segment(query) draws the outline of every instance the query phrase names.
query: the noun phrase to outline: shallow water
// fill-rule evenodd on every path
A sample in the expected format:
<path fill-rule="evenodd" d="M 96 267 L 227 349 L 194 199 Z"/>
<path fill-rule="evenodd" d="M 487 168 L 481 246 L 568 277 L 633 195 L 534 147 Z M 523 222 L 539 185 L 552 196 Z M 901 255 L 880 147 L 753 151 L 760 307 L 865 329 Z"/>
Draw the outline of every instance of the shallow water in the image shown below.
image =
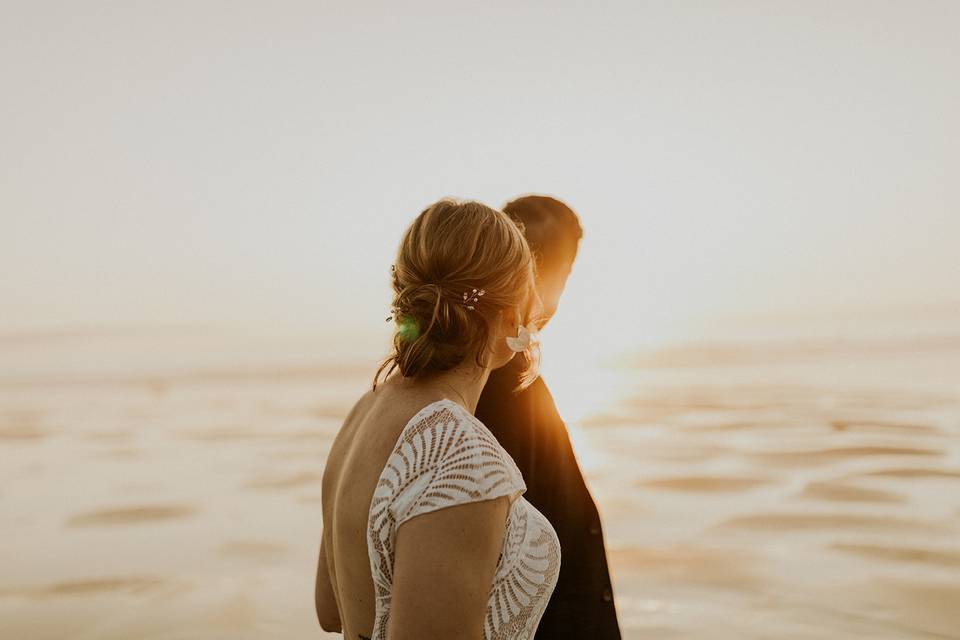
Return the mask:
<path fill-rule="evenodd" d="M 570 433 L 604 518 L 616 595 L 626 638 L 960 638 L 960 343 L 944 341 L 851 348 L 847 345 L 709 350 L 691 348 L 592 370 L 584 367 L 549 382 L 563 410 L 565 397 L 604 398 L 578 407 Z M 0 377 L 0 492 L 3 571 L 0 575 L 0 638 L 207 638 L 322 637 L 312 613 L 313 571 L 320 527 L 319 484 L 323 461 L 341 418 L 370 378 L 366 361 L 318 368 L 310 348 L 235 359 L 225 349 L 207 349 L 205 358 L 164 357 L 165 349 L 102 337 L 0 343 L 10 367 Z M 616 394 L 591 393 L 590 386 L 616 380 Z"/>

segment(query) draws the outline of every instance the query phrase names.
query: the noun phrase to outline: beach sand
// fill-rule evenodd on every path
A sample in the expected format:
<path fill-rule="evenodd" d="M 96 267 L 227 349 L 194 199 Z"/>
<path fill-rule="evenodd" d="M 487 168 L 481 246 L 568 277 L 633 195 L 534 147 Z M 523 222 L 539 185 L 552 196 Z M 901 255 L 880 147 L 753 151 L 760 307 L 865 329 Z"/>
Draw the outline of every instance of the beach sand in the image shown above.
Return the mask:
<path fill-rule="evenodd" d="M 960 341 L 921 342 L 858 346 L 843 344 L 674 350 L 607 367 L 603 373 L 621 380 L 622 391 L 569 425 L 578 454 L 604 519 L 616 596 L 625 638 L 874 638 L 960 638 Z M 0 577 L 0 637 L 46 639 L 323 638 L 312 611 L 314 565 L 321 526 L 320 479 L 329 444 L 350 404 L 368 383 L 374 361 L 322 366 L 308 348 L 289 359 L 233 358 L 223 349 L 213 358 L 180 358 L 182 344 L 158 347 L 153 337 L 78 336 L 0 340 L 0 483 L 2 566 Z M 579 377 L 556 382 L 554 393 L 601 384 L 604 376 L 579 368 Z"/>

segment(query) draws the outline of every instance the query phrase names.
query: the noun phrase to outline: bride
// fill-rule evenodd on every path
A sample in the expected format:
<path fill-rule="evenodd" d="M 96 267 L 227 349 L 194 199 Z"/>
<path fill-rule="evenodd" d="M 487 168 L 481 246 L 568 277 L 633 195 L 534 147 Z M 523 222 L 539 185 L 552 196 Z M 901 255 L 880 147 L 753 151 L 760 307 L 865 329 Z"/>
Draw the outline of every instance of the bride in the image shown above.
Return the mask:
<path fill-rule="evenodd" d="M 506 364 L 516 353 L 524 352 L 530 362 L 525 381 L 536 378 L 536 341 L 532 326 L 540 304 L 534 288 L 534 260 L 520 230 L 505 214 L 479 203 L 442 200 L 425 209 L 405 231 L 392 272 L 394 350 L 378 371 L 372 388 L 357 401 L 332 444 L 322 480 L 323 528 L 315 590 L 316 608 L 321 627 L 354 640 L 532 639 L 557 580 L 561 552 L 556 534 L 548 521 L 521 496 L 527 488 L 513 460 L 473 413 L 490 371 Z"/>

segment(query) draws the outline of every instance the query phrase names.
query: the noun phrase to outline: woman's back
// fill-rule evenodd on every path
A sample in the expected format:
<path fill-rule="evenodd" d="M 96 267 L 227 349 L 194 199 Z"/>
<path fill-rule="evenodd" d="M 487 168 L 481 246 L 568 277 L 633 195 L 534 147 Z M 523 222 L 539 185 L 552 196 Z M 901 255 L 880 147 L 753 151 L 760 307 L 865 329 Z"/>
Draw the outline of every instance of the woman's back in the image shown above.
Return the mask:
<path fill-rule="evenodd" d="M 357 403 L 346 419 L 330 450 L 323 476 L 323 499 L 324 541 L 331 580 L 339 606 L 344 638 L 368 637 L 373 627 L 375 612 L 374 590 L 367 544 L 367 529 L 370 504 L 381 473 L 404 426 L 422 407 L 437 398 L 409 392 L 400 392 L 388 383 L 380 386 L 376 392 L 367 392 Z"/>
<path fill-rule="evenodd" d="M 325 544 L 329 550 L 327 560 L 345 637 L 385 640 L 390 624 L 417 638 L 409 612 L 416 611 L 416 618 L 450 618 L 449 622 L 421 627 L 419 634 L 445 626 L 460 633 L 465 629 L 476 628 L 477 638 L 531 639 L 558 577 L 560 554 L 557 536 L 545 518 L 520 496 L 527 489 L 517 467 L 489 431 L 461 405 L 446 398 L 427 402 L 420 393 L 411 406 L 410 395 L 384 390 L 364 396 L 348 419 L 332 450 L 324 487 Z M 408 521 L 404 560 L 398 550 L 404 545 L 397 531 Z"/>

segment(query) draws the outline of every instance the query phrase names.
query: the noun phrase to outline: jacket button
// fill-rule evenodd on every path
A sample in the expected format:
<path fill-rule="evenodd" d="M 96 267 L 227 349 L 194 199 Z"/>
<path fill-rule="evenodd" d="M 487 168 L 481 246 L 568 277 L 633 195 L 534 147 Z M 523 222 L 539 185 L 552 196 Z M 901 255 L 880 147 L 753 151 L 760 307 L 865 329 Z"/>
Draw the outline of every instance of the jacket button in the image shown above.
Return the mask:
<path fill-rule="evenodd" d="M 605 589 L 602 596 L 604 601 L 607 602 L 611 602 L 612 600 L 612 593 L 610 589 Z"/>
<path fill-rule="evenodd" d="M 600 529 L 599 525 L 595 524 L 591 526 L 589 530 L 590 534 L 595 535 L 599 535 L 600 531 Z"/>

